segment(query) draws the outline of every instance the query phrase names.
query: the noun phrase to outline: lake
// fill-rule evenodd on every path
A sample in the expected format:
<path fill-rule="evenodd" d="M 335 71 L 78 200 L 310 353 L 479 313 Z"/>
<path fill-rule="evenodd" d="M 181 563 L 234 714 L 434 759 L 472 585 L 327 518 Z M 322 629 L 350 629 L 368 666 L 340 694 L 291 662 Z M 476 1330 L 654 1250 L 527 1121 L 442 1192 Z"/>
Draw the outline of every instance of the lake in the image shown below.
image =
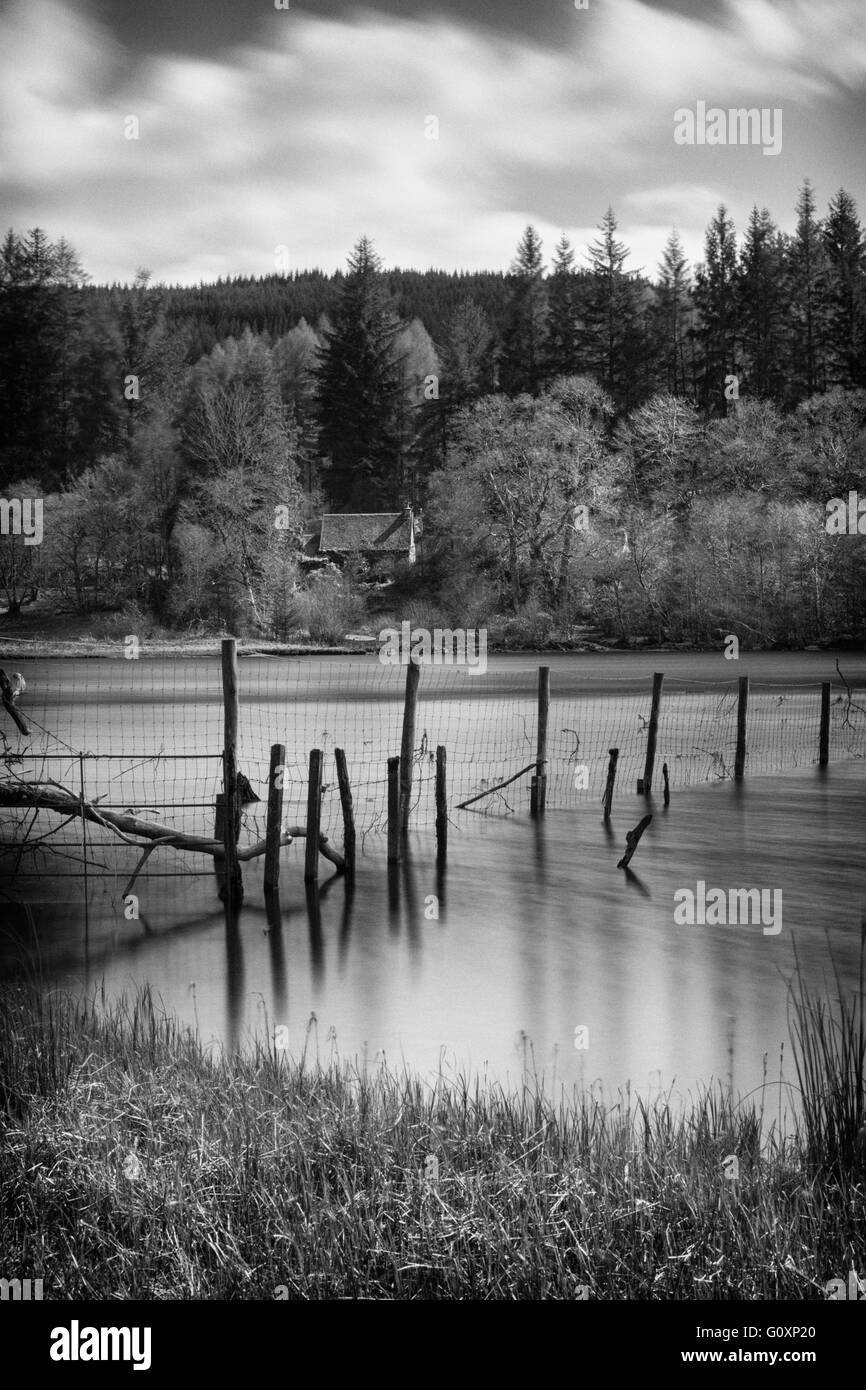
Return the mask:
<path fill-rule="evenodd" d="M 795 943 L 808 982 L 826 991 L 832 950 L 845 988 L 856 988 L 866 869 L 863 716 L 849 705 L 831 654 L 769 655 L 726 662 L 718 656 L 663 653 L 551 657 L 550 807 L 542 818 L 528 816 L 526 779 L 453 818 L 446 869 L 437 869 L 427 786 L 423 785 L 404 863 L 388 868 L 381 826 L 382 759 L 399 751 L 401 672 L 388 689 L 374 658 L 242 660 L 241 762 L 258 785 L 270 741 L 282 737 L 294 759 L 292 819 L 302 804 L 304 748 L 346 746 L 363 829 L 353 888 L 322 860 L 318 894 L 303 888 L 303 840 L 283 849 L 279 908 L 266 908 L 259 863 L 245 868 L 246 900 L 228 921 L 211 873 L 161 878 L 204 863 L 169 851 L 155 853 L 135 887 L 139 917 L 124 916 L 123 887 L 137 856 L 89 845 L 86 915 L 81 879 L 58 874 L 81 865 L 40 854 L 38 876 L 11 878 L 10 856 L 3 858 L 6 921 L 0 941 L 0 974 L 15 974 L 38 963 L 50 984 L 73 991 L 103 983 L 112 996 L 143 982 L 210 1041 L 243 1046 L 253 1030 L 280 1028 L 281 1046 L 408 1065 L 421 1070 L 485 1074 L 506 1084 L 535 1071 L 553 1095 L 562 1084 L 601 1085 L 608 1096 L 627 1082 L 644 1095 L 670 1089 L 680 1096 L 714 1076 L 744 1092 L 761 1084 L 765 1056 L 770 1083 L 778 1082 Z M 76 747 L 114 755 L 113 772 L 87 768 L 88 792 L 100 775 L 107 805 L 177 802 L 174 822 L 210 831 L 212 799 L 219 780 L 220 720 L 218 662 L 27 661 L 35 746 L 57 759 L 57 780 L 73 779 Z M 537 657 L 492 657 L 486 677 L 423 671 L 417 735 L 448 746 L 453 800 L 531 760 Z M 724 890 L 758 888 L 781 897 L 781 931 L 759 921 L 677 924 L 674 896 L 701 884 Z M 637 796 L 652 671 L 666 672 L 654 797 Z M 750 760 L 743 783 L 729 779 L 738 675 L 752 678 Z M 817 768 L 817 685 L 834 679 L 831 766 Z M 623 749 L 611 822 L 602 821 L 598 797 L 609 745 Z M 838 660 L 856 701 L 865 705 L 866 659 L 846 652 Z M 649 809 L 654 815 L 627 873 L 616 868 L 630 830 Z M 157 789 L 152 761 L 128 765 L 159 747 L 185 756 Z M 672 797 L 664 808 L 658 783 L 662 757 L 671 765 Z M 330 798 L 326 822 L 339 848 L 338 802 Z M 774 1084 L 765 1097 L 773 1115 L 785 1102 Z M 80 845 L 80 825 L 64 831 L 70 852 Z M 588 768 L 589 787 L 575 787 L 577 765 Z M 428 762 L 418 757 L 417 776 L 428 777 Z M 783 1075 L 794 1078 L 787 1044 Z"/>

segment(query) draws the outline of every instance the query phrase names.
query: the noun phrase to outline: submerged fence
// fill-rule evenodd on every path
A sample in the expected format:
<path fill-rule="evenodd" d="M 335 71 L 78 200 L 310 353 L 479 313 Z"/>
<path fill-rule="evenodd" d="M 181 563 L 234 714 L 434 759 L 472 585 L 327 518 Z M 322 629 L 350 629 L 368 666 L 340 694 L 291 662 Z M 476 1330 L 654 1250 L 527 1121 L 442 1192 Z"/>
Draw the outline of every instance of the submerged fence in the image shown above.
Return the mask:
<path fill-rule="evenodd" d="M 28 660 L 26 694 L 18 703 L 31 728 L 26 737 L 0 712 L 5 745 L 3 781 L 55 783 L 89 806 L 153 819 L 188 834 L 213 836 L 216 798 L 223 786 L 224 709 L 219 652 L 209 659 Z M 321 832 L 341 847 L 343 828 L 334 749 L 344 749 L 361 855 L 371 837 L 388 829 L 388 762 L 402 751 L 406 667 L 382 666 L 373 655 L 342 660 L 257 656 L 240 660 L 236 763 L 260 799 L 242 807 L 241 847 L 265 837 L 271 745 L 284 744 L 283 823 L 305 822 L 310 751 L 322 749 Z M 866 692 L 836 681 L 829 686 L 786 690 L 752 681 L 745 706 L 739 680 L 705 682 L 668 676 L 658 705 L 653 792 L 661 792 L 661 764 L 666 763 L 672 790 L 735 776 L 739 719 L 746 776 L 815 765 L 821 756 L 823 702 L 825 761 L 866 757 Z M 530 810 L 530 777 L 520 777 L 497 792 L 491 790 L 534 762 L 538 749 L 538 670 L 517 662 L 514 669 L 477 674 L 464 667 L 422 666 L 412 749 L 411 828 L 425 830 L 435 826 L 436 748 L 446 749 L 449 817 L 456 827 L 473 815 L 505 816 Z M 652 710 L 652 684 L 626 691 L 558 690 L 556 669 L 551 676 L 545 752 L 546 810 L 555 811 L 593 804 L 600 808 L 611 748 L 618 748 L 617 793 L 634 791 L 645 771 Z M 1 881 L 13 874 L 123 872 L 141 851 L 100 826 L 30 808 L 3 809 Z M 210 872 L 214 861 L 167 847 L 150 857 L 146 871 L 149 876 Z M 457 811 L 459 803 L 487 791 L 468 811 Z M 580 683 L 579 657 L 567 681 Z"/>

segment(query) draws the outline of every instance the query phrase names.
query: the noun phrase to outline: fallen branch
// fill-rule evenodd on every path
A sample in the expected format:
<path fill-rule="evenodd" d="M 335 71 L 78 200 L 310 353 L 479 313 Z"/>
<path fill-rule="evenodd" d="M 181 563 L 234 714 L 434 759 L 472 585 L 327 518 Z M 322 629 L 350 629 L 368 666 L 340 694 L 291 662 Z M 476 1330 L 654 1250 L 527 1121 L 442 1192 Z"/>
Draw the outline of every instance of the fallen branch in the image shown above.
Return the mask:
<path fill-rule="evenodd" d="M 458 805 L 457 809 L 463 809 L 486 796 L 498 791 L 505 787 L 530 771 L 534 771 L 538 765 L 537 761 L 534 761 L 506 780 L 492 787 L 488 788 Z"/>
<path fill-rule="evenodd" d="M 118 813 L 103 809 L 97 811 L 93 805 L 62 789 L 48 790 L 43 783 L 0 783 L 0 806 L 53 811 L 71 818 L 78 816 L 115 832 L 128 844 L 138 849 L 143 847 L 126 837 L 133 836 L 154 843 L 153 848 L 160 846 L 202 853 L 219 860 L 225 856 L 225 844 L 215 839 L 192 835 L 152 821 L 145 821 L 130 812 Z M 319 852 L 341 871 L 345 871 L 345 861 L 330 845 L 326 836 L 319 836 Z M 238 862 L 247 862 L 265 853 L 268 841 L 261 840 L 237 852 Z M 295 838 L 306 838 L 306 829 L 302 825 L 285 828 L 280 837 L 280 845 L 287 845 Z"/>
<path fill-rule="evenodd" d="M 635 828 L 626 834 L 626 852 L 617 864 L 617 868 L 626 869 L 632 857 L 644 832 L 652 819 L 652 815 L 646 815 Z"/>

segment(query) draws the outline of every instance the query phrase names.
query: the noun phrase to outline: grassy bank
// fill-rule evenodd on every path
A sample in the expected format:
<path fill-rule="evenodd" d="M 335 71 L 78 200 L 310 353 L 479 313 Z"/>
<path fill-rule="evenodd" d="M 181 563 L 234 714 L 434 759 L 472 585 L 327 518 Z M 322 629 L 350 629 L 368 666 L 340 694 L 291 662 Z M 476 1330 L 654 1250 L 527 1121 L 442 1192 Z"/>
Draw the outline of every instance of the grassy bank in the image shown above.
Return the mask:
<path fill-rule="evenodd" d="M 248 1298 L 299 1297 L 575 1298 L 582 1284 L 596 1298 L 822 1298 L 825 1281 L 854 1267 L 866 1274 L 866 1171 L 854 1151 L 863 1112 L 863 999 L 840 997 L 833 1009 L 801 994 L 793 1001 L 792 1040 L 806 1103 L 804 1124 L 786 1139 L 763 1118 L 761 1094 L 738 1106 L 716 1087 L 676 1112 L 663 1098 L 647 1109 L 624 1094 L 613 1108 L 584 1094 L 554 1106 L 528 1085 L 515 1095 L 482 1083 L 438 1082 L 378 1069 L 367 1077 L 338 1062 L 291 1061 L 261 1043 L 244 1056 L 217 1055 L 159 1009 L 147 991 L 120 1002 L 68 1000 L 21 985 L 0 990 L 0 1101 L 6 1113 L 0 1143 L 0 1246 L 5 1277 L 43 1277 L 46 1298 Z M 419 1176 L 428 1154 L 439 1158 L 438 1182 Z M 725 1177 L 724 1159 L 738 1156 L 739 1182 Z M 767 1088 L 767 1107 L 775 1109 L 777 1091 Z"/>

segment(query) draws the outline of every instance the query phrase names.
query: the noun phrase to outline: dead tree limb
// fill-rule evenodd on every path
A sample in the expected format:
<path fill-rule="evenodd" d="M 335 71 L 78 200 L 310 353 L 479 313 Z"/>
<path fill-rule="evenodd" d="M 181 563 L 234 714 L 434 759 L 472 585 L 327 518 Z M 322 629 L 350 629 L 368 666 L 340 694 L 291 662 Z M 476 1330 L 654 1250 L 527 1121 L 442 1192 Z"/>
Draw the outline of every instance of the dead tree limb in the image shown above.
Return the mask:
<path fill-rule="evenodd" d="M 457 809 L 463 809 L 486 796 L 500 790 L 527 773 L 536 769 L 537 763 L 534 761 L 506 780 L 492 787 L 488 788 L 458 805 Z"/>
<path fill-rule="evenodd" d="M 126 838 L 133 835 L 159 846 L 201 853 L 220 859 L 225 857 L 225 844 L 213 838 L 192 835 L 153 821 L 145 821 L 131 812 L 121 813 L 96 808 L 88 802 L 81 803 L 77 796 L 60 788 L 49 790 L 43 783 L 0 783 L 0 806 L 53 811 L 71 818 L 79 816 L 117 834 L 134 848 L 145 848 L 141 844 Z M 326 836 L 319 836 L 319 852 L 341 871 L 345 871 L 345 860 L 330 845 Z M 246 862 L 265 854 L 268 840 L 264 839 L 237 851 L 237 861 Z M 306 829 L 302 825 L 284 828 L 280 838 L 280 844 L 289 844 L 294 838 L 306 838 Z"/>

